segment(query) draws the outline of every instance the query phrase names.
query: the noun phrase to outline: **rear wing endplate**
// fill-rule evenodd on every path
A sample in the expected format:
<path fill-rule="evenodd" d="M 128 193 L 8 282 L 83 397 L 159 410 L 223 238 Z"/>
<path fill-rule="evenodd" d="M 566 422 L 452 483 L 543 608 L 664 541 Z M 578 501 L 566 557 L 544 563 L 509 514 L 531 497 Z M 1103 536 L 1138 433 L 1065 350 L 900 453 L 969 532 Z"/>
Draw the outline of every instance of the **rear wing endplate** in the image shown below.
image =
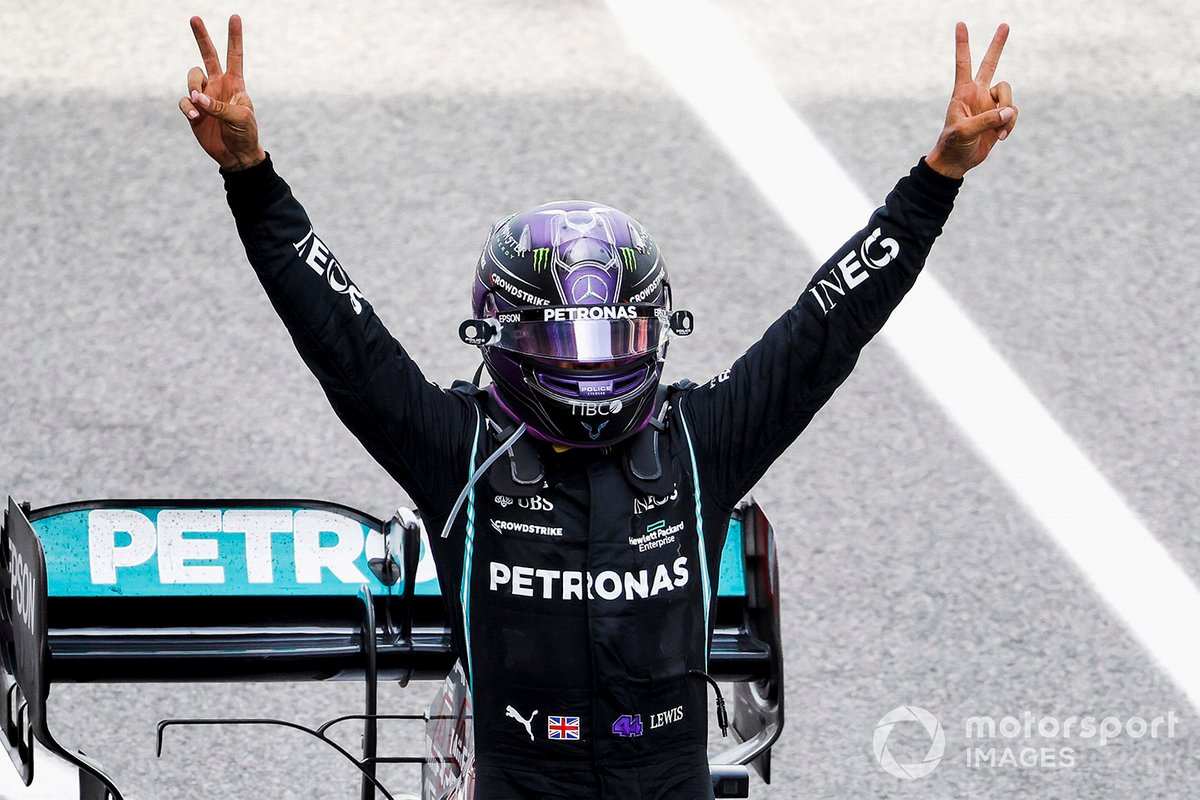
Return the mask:
<path fill-rule="evenodd" d="M 121 793 L 99 767 L 80 753 L 71 753 L 57 742 L 47 726 L 47 703 L 49 692 L 47 665 L 49 657 L 47 618 L 48 607 L 46 562 L 40 542 L 22 508 L 9 498 L 0 539 L 0 585 L 5 589 L 0 595 L 0 654 L 3 668 L 0 678 L 2 690 L 2 743 L 23 785 L 28 788 L 33 782 L 36 768 L 61 775 L 77 772 L 79 800 L 121 800 Z"/>

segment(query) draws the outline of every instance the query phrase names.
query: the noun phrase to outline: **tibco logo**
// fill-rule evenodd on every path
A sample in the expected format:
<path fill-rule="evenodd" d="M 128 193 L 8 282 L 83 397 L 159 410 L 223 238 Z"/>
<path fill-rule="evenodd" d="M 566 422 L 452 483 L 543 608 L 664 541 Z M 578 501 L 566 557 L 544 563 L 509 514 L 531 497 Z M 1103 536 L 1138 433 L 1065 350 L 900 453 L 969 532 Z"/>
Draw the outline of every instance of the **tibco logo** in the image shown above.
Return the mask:
<path fill-rule="evenodd" d="M 572 400 L 570 403 L 573 415 L 589 417 L 594 416 L 607 416 L 619 413 L 623 407 L 623 402 L 620 400 L 614 400 L 610 402 L 593 402 Z"/>
<path fill-rule="evenodd" d="M 514 298 L 531 305 L 537 305 L 542 306 L 549 305 L 549 301 L 511 283 L 496 272 L 491 272 L 492 285 L 497 288 L 502 290 Z"/>

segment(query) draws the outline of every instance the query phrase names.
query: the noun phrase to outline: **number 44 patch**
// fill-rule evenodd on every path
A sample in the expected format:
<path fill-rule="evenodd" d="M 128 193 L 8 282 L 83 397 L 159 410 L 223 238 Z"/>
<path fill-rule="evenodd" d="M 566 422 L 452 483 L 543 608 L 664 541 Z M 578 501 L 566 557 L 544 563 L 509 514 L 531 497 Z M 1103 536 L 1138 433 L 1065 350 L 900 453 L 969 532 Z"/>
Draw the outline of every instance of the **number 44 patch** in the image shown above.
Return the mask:
<path fill-rule="evenodd" d="M 612 732 L 618 736 L 630 738 L 635 737 L 639 737 L 643 735 L 643 726 L 640 713 L 636 715 L 622 715 L 612 724 Z"/>

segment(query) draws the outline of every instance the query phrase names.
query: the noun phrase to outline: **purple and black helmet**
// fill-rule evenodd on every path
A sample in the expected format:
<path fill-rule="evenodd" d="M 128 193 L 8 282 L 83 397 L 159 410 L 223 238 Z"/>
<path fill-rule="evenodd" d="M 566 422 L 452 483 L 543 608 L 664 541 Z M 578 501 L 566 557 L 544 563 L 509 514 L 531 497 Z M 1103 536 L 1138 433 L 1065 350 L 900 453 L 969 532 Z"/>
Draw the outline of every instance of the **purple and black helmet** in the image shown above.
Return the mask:
<path fill-rule="evenodd" d="M 537 437 L 560 445 L 594 447 L 614 444 L 644 427 L 654 410 L 654 401 L 670 332 L 691 333 L 691 315 L 684 311 L 673 315 L 667 273 L 654 240 L 638 222 L 621 211 L 601 204 L 577 200 L 549 203 L 503 219 L 495 225 L 478 262 L 472 296 L 474 319 L 464 322 L 459 331 L 463 341 L 480 346 L 498 401 Z"/>

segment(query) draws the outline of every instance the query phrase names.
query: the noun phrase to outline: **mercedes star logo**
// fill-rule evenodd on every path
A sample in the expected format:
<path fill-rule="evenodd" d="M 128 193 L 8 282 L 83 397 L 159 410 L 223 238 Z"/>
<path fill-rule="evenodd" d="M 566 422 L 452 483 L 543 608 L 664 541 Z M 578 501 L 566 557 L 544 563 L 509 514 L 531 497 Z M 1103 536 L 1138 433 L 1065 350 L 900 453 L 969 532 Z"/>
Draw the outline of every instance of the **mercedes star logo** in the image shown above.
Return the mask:
<path fill-rule="evenodd" d="M 585 274 L 573 283 L 571 290 L 572 302 L 576 304 L 585 304 L 590 301 L 597 304 L 603 304 L 608 302 L 607 287 L 600 277 L 593 274 Z"/>

